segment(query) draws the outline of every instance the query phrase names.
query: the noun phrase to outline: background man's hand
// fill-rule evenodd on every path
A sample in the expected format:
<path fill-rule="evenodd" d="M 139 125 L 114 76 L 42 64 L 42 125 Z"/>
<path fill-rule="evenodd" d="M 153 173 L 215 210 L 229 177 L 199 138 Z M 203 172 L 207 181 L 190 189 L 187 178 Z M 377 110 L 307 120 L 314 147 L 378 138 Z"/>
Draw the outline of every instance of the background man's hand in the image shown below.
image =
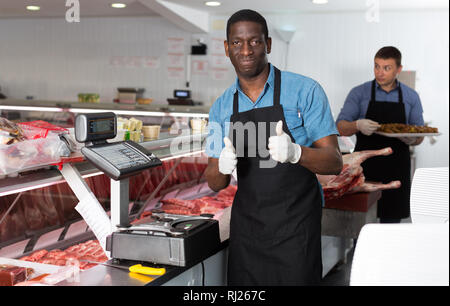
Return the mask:
<path fill-rule="evenodd" d="M 376 122 L 369 119 L 360 119 L 356 121 L 356 126 L 359 131 L 361 131 L 361 133 L 367 136 L 369 136 L 373 134 L 380 126 L 380 124 Z"/>

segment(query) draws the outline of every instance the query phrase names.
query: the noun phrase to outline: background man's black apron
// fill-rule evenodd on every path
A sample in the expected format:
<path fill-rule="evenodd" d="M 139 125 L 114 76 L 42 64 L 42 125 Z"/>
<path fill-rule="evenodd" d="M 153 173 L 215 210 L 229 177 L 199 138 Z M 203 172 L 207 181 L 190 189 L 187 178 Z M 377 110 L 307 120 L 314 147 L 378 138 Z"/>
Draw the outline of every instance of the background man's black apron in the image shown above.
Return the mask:
<path fill-rule="evenodd" d="M 275 168 L 260 168 L 260 161 L 269 160 L 270 156 L 267 150 L 268 137 L 275 134 L 275 128 L 270 132 L 270 123 L 283 120 L 283 130 L 295 141 L 287 127 L 280 101 L 280 92 L 281 78 L 280 71 L 274 67 L 275 75 L 274 101 L 272 107 L 261 108 L 239 113 L 238 102 L 238 92 L 234 94 L 233 113 L 230 120 L 233 124 L 237 122 L 245 123 L 253 121 L 258 128 L 258 122 L 266 122 L 266 141 L 263 149 L 259 149 L 256 142 L 257 157 L 248 157 L 248 153 L 255 144 L 246 137 L 244 144 L 245 157 L 238 157 L 237 169 L 238 181 L 238 189 L 233 203 L 231 216 L 228 269 L 228 285 L 314 285 L 320 282 L 322 271 L 321 248 L 321 206 L 322 200 L 317 178 L 311 171 L 297 164 L 287 163 L 276 163 Z M 230 136 L 236 149 L 236 130 L 230 129 Z"/>
<path fill-rule="evenodd" d="M 400 180 L 402 185 L 400 189 L 387 190 L 383 191 L 382 197 L 378 202 L 378 218 L 400 219 L 409 217 L 410 213 L 410 204 L 409 200 L 410 192 L 410 173 L 411 169 L 409 147 L 399 139 L 374 134 L 367 136 L 359 132 L 357 135 L 357 141 L 355 151 L 370 150 L 376 150 L 390 146 L 393 150 L 393 154 L 386 156 L 377 156 L 369 159 L 362 163 L 363 171 L 367 181 L 374 181 L 386 183 L 395 180 Z M 402 91 L 399 82 L 398 86 L 399 102 L 376 101 L 375 94 L 375 87 L 376 85 L 375 80 L 372 82 L 371 97 L 365 118 L 370 119 L 379 123 L 406 123 L 405 107 L 404 107 Z"/>

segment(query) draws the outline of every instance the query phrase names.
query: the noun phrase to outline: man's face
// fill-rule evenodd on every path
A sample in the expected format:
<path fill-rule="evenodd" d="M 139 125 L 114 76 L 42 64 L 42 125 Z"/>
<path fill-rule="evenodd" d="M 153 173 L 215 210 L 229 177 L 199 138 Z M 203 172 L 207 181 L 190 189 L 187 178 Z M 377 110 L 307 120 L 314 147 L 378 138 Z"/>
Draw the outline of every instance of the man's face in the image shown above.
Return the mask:
<path fill-rule="evenodd" d="M 262 26 L 256 22 L 246 21 L 242 21 L 234 24 L 230 27 L 229 34 L 229 40 L 224 42 L 225 50 L 226 54 L 230 59 L 239 77 L 248 78 L 252 78 L 260 74 L 264 69 L 268 63 L 267 56 L 270 52 L 271 48 L 271 40 L 269 37 L 266 42 L 262 29 Z"/>
<path fill-rule="evenodd" d="M 402 71 L 402 66 L 397 66 L 397 65 L 394 59 L 387 59 L 375 58 L 374 69 L 375 78 L 378 84 L 382 86 L 389 85 L 393 83 L 398 75 Z"/>

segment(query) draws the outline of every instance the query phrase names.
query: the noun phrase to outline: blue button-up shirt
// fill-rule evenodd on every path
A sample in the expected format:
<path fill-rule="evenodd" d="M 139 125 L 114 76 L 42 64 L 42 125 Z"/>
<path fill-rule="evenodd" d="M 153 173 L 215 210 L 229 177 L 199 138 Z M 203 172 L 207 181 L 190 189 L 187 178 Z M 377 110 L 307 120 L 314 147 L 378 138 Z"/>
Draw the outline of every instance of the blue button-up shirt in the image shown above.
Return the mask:
<path fill-rule="evenodd" d="M 316 141 L 324 137 L 338 133 L 331 112 L 327 97 L 323 89 L 316 81 L 304 76 L 286 71 L 281 71 L 281 87 L 280 104 L 282 105 L 286 122 L 289 129 L 296 143 L 305 146 L 310 146 Z M 206 154 L 211 157 L 218 158 L 224 146 L 223 138 L 229 134 L 229 126 L 230 118 L 233 112 L 233 98 L 236 91 L 238 91 L 239 101 L 239 112 L 243 112 L 258 108 L 273 106 L 274 82 L 274 70 L 272 65 L 270 65 L 270 72 L 263 91 L 254 103 L 250 99 L 241 89 L 237 78 L 235 83 L 227 89 L 215 102 L 212 106 L 209 113 L 209 135 L 207 139 L 206 150 Z"/>
<path fill-rule="evenodd" d="M 399 101 L 399 93 L 398 86 L 401 86 L 403 97 L 403 102 L 405 106 L 406 124 L 424 126 L 423 111 L 419 96 L 416 91 L 402 83 L 397 81 L 397 87 L 389 92 L 387 92 L 380 87 L 378 83 L 376 83 L 375 97 L 376 101 L 391 102 L 395 103 Z M 372 81 L 369 81 L 352 89 L 348 95 L 340 112 L 336 121 L 336 123 L 342 120 L 353 121 L 365 118 L 367 110 L 371 97 L 371 91 Z"/>

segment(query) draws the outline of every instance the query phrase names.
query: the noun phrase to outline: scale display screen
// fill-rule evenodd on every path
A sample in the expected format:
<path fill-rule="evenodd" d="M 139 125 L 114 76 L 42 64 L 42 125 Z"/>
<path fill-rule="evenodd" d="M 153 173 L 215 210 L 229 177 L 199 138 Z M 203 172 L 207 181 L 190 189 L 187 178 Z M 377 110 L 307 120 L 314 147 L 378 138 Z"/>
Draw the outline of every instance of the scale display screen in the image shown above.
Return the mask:
<path fill-rule="evenodd" d="M 110 119 L 99 119 L 97 120 L 90 120 L 89 122 L 92 134 L 93 133 L 99 133 L 110 132 L 108 133 L 114 132 L 114 126 Z"/>
<path fill-rule="evenodd" d="M 174 97 L 177 98 L 190 98 L 191 96 L 191 92 L 188 90 L 174 90 Z"/>

